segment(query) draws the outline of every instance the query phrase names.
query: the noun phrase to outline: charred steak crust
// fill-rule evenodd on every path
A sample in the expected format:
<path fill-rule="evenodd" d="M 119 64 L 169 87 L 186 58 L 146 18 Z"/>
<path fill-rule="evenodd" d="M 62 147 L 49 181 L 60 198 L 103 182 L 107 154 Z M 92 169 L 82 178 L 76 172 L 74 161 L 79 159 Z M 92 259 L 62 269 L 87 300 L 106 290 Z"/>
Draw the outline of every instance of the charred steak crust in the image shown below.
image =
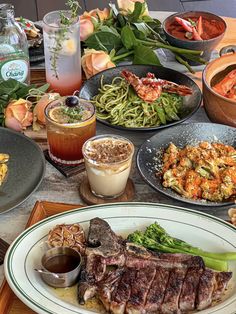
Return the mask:
<path fill-rule="evenodd" d="M 219 299 L 226 288 L 229 281 L 232 277 L 232 272 L 219 272 L 215 274 L 215 288 L 213 294 L 213 299 L 214 301 Z"/>
<path fill-rule="evenodd" d="M 198 267 L 190 267 L 187 271 L 182 288 L 182 289 L 179 300 L 179 307 L 183 312 L 190 311 L 195 309 L 195 300 L 197 295 L 197 291 L 199 283 L 199 281 L 203 271 L 203 269 Z"/>
<path fill-rule="evenodd" d="M 143 268 L 139 270 L 138 270 L 136 274 L 135 280 L 132 286 L 131 287 L 131 294 L 126 306 L 126 312 L 129 313 L 141 313 L 143 310 L 145 306 L 147 295 L 149 291 L 152 282 L 155 276 L 156 270 L 155 268 Z"/>
<path fill-rule="evenodd" d="M 112 295 L 112 300 L 110 308 L 110 311 L 115 314 L 121 314 L 125 312 L 126 310 L 126 305 L 129 299 L 130 299 L 132 286 L 134 285 L 135 281 L 136 274 L 136 270 L 135 269 L 131 269 L 126 268 L 124 271 L 120 281 L 117 287 L 117 288 Z"/>
<path fill-rule="evenodd" d="M 91 246 L 86 248 L 86 264 L 81 273 L 78 286 L 78 295 L 79 303 L 83 304 L 90 298 L 96 295 L 101 301 L 107 311 L 116 314 L 133 314 L 156 313 L 169 314 L 187 313 L 188 311 L 205 309 L 211 305 L 213 301 L 219 299 L 225 291 L 228 283 L 232 276 L 232 272 L 215 272 L 209 269 L 205 269 L 204 263 L 201 257 L 182 254 L 154 253 L 138 245 L 125 241 L 114 233 L 107 222 L 99 218 L 95 218 L 90 221 L 88 237 L 88 244 Z M 116 266 L 108 272 L 108 267 Z"/>
<path fill-rule="evenodd" d="M 169 314 L 181 312 L 179 310 L 179 298 L 184 280 L 186 272 L 186 269 L 176 268 L 174 268 L 170 273 L 168 282 L 166 288 L 165 294 L 161 309 L 163 314 Z"/>
<path fill-rule="evenodd" d="M 112 295 L 116 290 L 119 283 L 124 272 L 124 269 L 120 268 L 119 268 L 114 271 L 111 271 L 106 274 L 104 279 L 98 284 L 98 294 L 99 298 L 102 302 L 104 306 L 107 311 L 110 311 L 110 308 L 112 300 Z"/>
<path fill-rule="evenodd" d="M 211 304 L 212 300 L 212 295 L 214 290 L 215 276 L 215 272 L 209 269 L 205 269 L 200 278 L 199 282 L 197 300 L 197 309 L 200 310 L 207 308 Z"/>
<path fill-rule="evenodd" d="M 149 313 L 150 312 L 156 312 L 160 311 L 164 298 L 167 285 L 169 278 L 170 270 L 166 269 L 162 267 L 157 267 L 155 276 L 151 284 L 147 297 L 145 307 L 145 311 Z"/>

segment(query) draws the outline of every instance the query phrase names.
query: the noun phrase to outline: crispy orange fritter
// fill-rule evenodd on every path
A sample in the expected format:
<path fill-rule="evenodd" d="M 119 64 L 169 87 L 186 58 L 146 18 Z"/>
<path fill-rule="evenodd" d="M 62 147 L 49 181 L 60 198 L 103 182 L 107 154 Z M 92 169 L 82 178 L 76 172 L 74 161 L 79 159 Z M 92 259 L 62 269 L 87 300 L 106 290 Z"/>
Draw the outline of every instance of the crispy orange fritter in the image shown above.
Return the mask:
<path fill-rule="evenodd" d="M 182 149 L 176 147 L 172 142 L 166 150 L 163 156 L 163 186 L 168 187 L 173 189 L 185 197 L 193 199 L 204 199 L 212 201 L 222 201 L 236 195 L 236 150 L 234 147 L 220 143 L 201 142 L 196 146 L 187 145 Z"/>
<path fill-rule="evenodd" d="M 5 179 L 8 171 L 8 167 L 7 164 L 6 164 L 9 159 L 9 155 L 8 154 L 0 153 L 0 187 L 1 185 Z"/>

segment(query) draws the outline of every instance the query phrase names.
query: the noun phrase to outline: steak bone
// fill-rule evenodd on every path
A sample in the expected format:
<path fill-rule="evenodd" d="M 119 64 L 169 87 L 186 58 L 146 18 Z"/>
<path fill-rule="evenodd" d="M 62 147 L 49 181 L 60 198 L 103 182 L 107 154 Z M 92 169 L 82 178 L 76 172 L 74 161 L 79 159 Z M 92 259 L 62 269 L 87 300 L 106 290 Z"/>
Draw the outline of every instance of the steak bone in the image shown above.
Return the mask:
<path fill-rule="evenodd" d="M 90 221 L 90 225 L 88 235 L 88 244 L 92 247 L 87 247 L 86 250 L 86 255 L 89 255 L 91 251 L 94 254 L 100 255 L 104 257 L 110 257 L 116 255 L 117 255 L 121 252 L 123 245 L 123 239 L 115 234 L 112 230 L 108 223 L 104 220 L 99 218 L 95 218 Z"/>

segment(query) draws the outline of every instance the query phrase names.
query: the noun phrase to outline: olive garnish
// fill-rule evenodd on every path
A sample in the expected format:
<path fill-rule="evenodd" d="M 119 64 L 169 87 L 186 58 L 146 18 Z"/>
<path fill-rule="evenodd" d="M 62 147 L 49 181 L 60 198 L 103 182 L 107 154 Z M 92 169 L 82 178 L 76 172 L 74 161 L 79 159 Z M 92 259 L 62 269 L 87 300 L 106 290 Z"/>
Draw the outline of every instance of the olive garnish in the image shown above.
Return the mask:
<path fill-rule="evenodd" d="M 79 100 L 78 97 L 74 96 L 68 96 L 65 101 L 65 105 L 69 107 L 74 107 L 78 105 L 79 104 Z"/>

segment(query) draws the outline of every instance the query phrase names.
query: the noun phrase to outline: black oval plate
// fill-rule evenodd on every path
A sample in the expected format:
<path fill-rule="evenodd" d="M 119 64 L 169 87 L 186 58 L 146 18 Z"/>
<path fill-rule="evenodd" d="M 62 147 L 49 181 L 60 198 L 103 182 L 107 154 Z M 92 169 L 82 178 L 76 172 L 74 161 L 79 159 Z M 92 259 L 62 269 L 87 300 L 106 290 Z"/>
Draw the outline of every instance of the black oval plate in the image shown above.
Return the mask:
<path fill-rule="evenodd" d="M 78 97 L 89 100 L 94 96 L 98 94 L 98 90 L 100 86 L 102 74 L 104 77 L 104 83 L 110 83 L 114 77 L 120 76 L 121 71 L 126 69 L 134 73 L 140 77 L 144 77 L 149 72 L 154 73 L 156 77 L 174 82 L 182 85 L 186 85 L 192 88 L 193 94 L 189 96 L 184 97 L 184 101 L 183 106 L 186 113 L 180 120 L 171 122 L 167 124 L 153 127 L 133 128 L 128 128 L 121 126 L 117 125 L 113 125 L 107 121 L 97 118 L 98 121 L 104 124 L 114 128 L 123 130 L 140 131 L 150 131 L 157 130 L 175 125 L 180 123 L 191 117 L 198 109 L 201 103 L 201 92 L 199 88 L 195 82 L 186 75 L 171 69 L 160 66 L 146 65 L 123 65 L 103 71 L 97 74 L 85 81 L 81 88 Z"/>
<path fill-rule="evenodd" d="M 35 142 L 24 135 L 11 130 L 0 127 L 0 153 L 6 153 L 10 155 L 8 163 L 8 172 L 5 180 L 0 187 L 0 214 L 10 210 L 17 206 L 27 199 L 37 188 L 42 181 L 45 170 L 45 161 L 44 156 L 40 148 Z"/>
<path fill-rule="evenodd" d="M 29 54 L 30 64 L 34 64 L 44 62 L 45 58 L 44 53 L 44 48 L 43 35 L 43 31 L 42 26 L 35 23 L 35 25 L 40 31 L 40 40 L 36 39 L 32 39 L 28 40 L 29 50 Z"/>
<path fill-rule="evenodd" d="M 162 159 L 163 153 L 170 143 L 171 141 L 177 146 L 182 148 L 187 145 L 197 145 L 200 141 L 217 142 L 221 142 L 236 147 L 236 128 L 231 127 L 219 124 L 207 123 L 194 123 L 190 124 L 185 124 L 173 127 L 173 128 L 160 131 L 142 144 L 137 154 L 137 167 L 142 177 L 151 187 L 167 196 L 182 202 L 203 206 L 222 206 L 236 204 L 234 199 L 221 202 L 214 202 L 203 200 L 194 200 L 185 198 L 169 188 L 164 188 L 162 185 L 162 180 L 161 175 L 156 175 L 162 168 Z"/>

